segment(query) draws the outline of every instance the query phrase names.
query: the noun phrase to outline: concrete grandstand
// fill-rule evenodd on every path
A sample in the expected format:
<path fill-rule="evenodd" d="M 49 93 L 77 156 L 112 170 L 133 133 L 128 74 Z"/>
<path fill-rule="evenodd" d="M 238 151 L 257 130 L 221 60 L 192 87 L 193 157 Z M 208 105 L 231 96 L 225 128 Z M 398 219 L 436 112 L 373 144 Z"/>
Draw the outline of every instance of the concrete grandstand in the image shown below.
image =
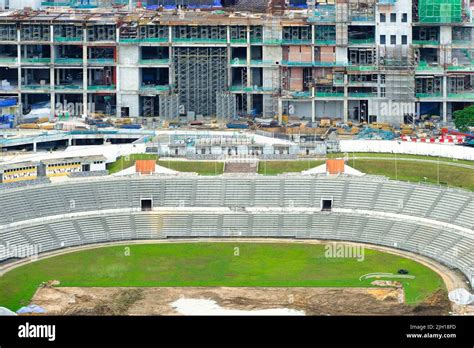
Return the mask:
<path fill-rule="evenodd" d="M 231 175 L 209 178 L 183 174 L 175 175 L 113 177 L 52 183 L 2 190 L 0 204 L 2 259 L 8 259 L 8 245 L 39 245 L 42 252 L 86 244 L 137 239 L 156 239 L 190 237 L 267 237 L 309 239 L 339 240 L 375 244 L 408 251 L 429 257 L 463 273 L 472 286 L 474 282 L 474 193 L 466 191 L 427 185 L 404 183 L 377 177 L 317 176 L 285 175 L 265 178 L 257 176 Z"/>

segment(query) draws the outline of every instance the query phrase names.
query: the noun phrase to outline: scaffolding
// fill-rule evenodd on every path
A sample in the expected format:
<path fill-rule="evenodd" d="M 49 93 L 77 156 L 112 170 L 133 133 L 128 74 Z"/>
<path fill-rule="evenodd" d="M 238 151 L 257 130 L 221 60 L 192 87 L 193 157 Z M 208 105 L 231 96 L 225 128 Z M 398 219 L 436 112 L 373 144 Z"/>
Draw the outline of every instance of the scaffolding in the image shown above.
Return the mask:
<path fill-rule="evenodd" d="M 189 25 L 183 26 L 173 26 L 173 40 L 177 42 L 198 42 L 221 43 L 226 43 L 227 39 L 227 26 L 193 26 Z"/>
<path fill-rule="evenodd" d="M 216 93 L 227 90 L 228 82 L 227 68 L 228 56 L 226 47 L 175 47 L 173 50 L 173 61 L 175 69 L 175 74 L 176 90 L 179 96 L 180 105 L 183 105 L 186 113 L 193 112 L 197 115 L 216 115 Z"/>
<path fill-rule="evenodd" d="M 393 47 L 389 46 L 380 46 L 378 52 L 378 62 L 380 73 L 383 74 L 385 81 L 385 92 L 383 96 L 392 100 L 408 102 L 414 102 L 415 98 L 415 65 L 413 52 L 411 48 L 401 45 L 397 45 Z"/>
<path fill-rule="evenodd" d="M 310 26 L 291 26 L 289 27 L 283 27 L 282 32 L 282 39 L 284 43 L 311 43 L 312 39 L 312 32 Z"/>
<path fill-rule="evenodd" d="M 50 26 L 42 24 L 25 24 L 21 26 L 20 32 L 20 36 L 22 41 L 50 41 Z"/>
<path fill-rule="evenodd" d="M 263 40 L 263 26 L 250 26 L 250 39 L 251 43 L 261 43 Z"/>
<path fill-rule="evenodd" d="M 216 92 L 216 115 L 218 119 L 230 119 L 235 117 L 237 112 L 236 109 L 236 95 L 228 92 Z"/>
<path fill-rule="evenodd" d="M 16 41 L 17 39 L 17 35 L 16 26 L 14 25 L 4 24 L 6 25 L 0 25 L 0 41 Z"/>
<path fill-rule="evenodd" d="M 230 39 L 232 43 L 246 43 L 247 41 L 247 26 L 243 26 L 239 25 L 240 26 L 230 26 Z"/>
<path fill-rule="evenodd" d="M 376 9 L 375 4 L 376 0 L 348 0 L 349 4 L 349 19 L 352 21 L 357 21 L 366 22 L 375 20 L 375 15 Z"/>
<path fill-rule="evenodd" d="M 115 41 L 116 39 L 116 29 L 114 25 L 94 25 L 87 28 L 87 39 L 89 42 L 100 41 Z"/>
<path fill-rule="evenodd" d="M 57 25 L 55 26 L 54 27 L 54 40 L 57 41 L 82 41 L 83 37 L 83 31 L 82 27 L 73 25 Z"/>
<path fill-rule="evenodd" d="M 177 118 L 180 114 L 179 98 L 177 94 L 170 94 L 168 95 L 160 95 L 159 100 L 159 112 L 160 116 L 164 119 L 171 120 Z M 149 109 L 148 112 L 152 112 Z"/>
<path fill-rule="evenodd" d="M 418 16 L 419 22 L 424 23 L 458 23 L 462 22 L 462 0 L 418 0 Z"/>

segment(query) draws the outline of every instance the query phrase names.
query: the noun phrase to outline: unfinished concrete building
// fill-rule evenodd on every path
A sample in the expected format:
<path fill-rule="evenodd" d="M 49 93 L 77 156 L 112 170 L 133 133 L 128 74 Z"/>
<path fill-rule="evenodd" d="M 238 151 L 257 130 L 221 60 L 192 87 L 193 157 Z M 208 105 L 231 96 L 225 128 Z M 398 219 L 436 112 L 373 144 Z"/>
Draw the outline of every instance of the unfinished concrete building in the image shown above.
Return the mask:
<path fill-rule="evenodd" d="M 474 102 L 474 35 L 472 17 L 473 4 L 463 0 L 328 0 L 308 2 L 302 9 L 288 9 L 271 2 L 264 11 L 256 12 L 237 11 L 235 6 L 221 10 L 158 10 L 115 8 L 110 11 L 50 8 L 46 11 L 18 11 L 0 16 L 0 96 L 17 95 L 24 109 L 36 105 L 50 105 L 51 114 L 57 113 L 58 104 L 74 103 L 77 116 L 93 112 L 120 117 L 141 117 L 159 119 L 214 117 L 227 119 L 243 113 L 286 120 L 285 115 L 310 121 L 326 118 L 348 121 L 387 122 L 395 125 L 412 122 L 416 117 L 438 117 L 445 123 L 452 121 L 453 112 Z"/>

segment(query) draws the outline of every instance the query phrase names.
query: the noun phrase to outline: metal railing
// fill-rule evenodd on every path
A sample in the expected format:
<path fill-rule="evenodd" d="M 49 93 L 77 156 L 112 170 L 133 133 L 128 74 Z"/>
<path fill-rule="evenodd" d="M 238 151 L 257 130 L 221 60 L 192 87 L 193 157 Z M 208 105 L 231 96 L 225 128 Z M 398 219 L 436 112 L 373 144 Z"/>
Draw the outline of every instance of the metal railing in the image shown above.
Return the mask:
<path fill-rule="evenodd" d="M 139 64 L 148 65 L 167 65 L 170 63 L 170 59 L 141 59 L 140 61 L 139 59 Z"/>
<path fill-rule="evenodd" d="M 375 38 L 359 39 L 349 38 L 349 44 L 375 44 Z"/>
<path fill-rule="evenodd" d="M 79 65 L 83 64 L 83 59 L 81 58 L 56 58 L 54 61 L 55 64 L 70 65 Z"/>
<path fill-rule="evenodd" d="M 31 63 L 46 63 L 46 64 L 51 62 L 51 58 L 22 58 L 21 60 L 22 62 Z"/>
<path fill-rule="evenodd" d="M 88 59 L 87 63 L 90 64 L 115 64 L 115 60 L 112 58 L 90 58 L 92 59 Z"/>
<path fill-rule="evenodd" d="M 116 87 L 117 86 L 113 84 L 111 85 L 90 85 L 86 88 L 89 90 L 114 90 Z"/>
<path fill-rule="evenodd" d="M 67 37 L 55 36 L 54 39 L 55 42 L 82 42 L 83 40 L 83 38 L 81 37 Z"/>
<path fill-rule="evenodd" d="M 412 40 L 412 44 L 417 45 L 440 45 L 440 41 L 438 40 Z"/>
<path fill-rule="evenodd" d="M 172 42 L 179 43 L 226 43 L 227 41 L 226 39 L 220 38 L 174 38 L 173 37 Z"/>

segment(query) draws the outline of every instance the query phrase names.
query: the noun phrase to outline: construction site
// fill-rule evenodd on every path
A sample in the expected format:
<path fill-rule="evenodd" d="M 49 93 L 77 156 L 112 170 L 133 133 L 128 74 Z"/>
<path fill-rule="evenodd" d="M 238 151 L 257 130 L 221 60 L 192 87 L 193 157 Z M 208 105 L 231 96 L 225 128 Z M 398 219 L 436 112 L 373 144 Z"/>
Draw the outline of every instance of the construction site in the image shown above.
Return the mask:
<path fill-rule="evenodd" d="M 143 3 L 94 3 L 32 2 L 31 7 L 18 10 L 4 4 L 0 19 L 0 97 L 17 97 L 20 115 L 43 109 L 43 116 L 54 118 L 68 105 L 68 116 L 79 117 L 93 116 L 130 118 L 147 122 L 197 122 L 208 119 L 228 123 L 240 118 L 259 118 L 278 126 L 300 121 L 306 124 L 339 123 L 350 126 L 345 130 L 351 135 L 351 124 L 378 124 L 394 127 L 428 121 L 445 126 L 453 122 L 453 113 L 474 103 L 474 34 L 472 18 L 474 3 L 464 0 L 336 0 L 299 2 L 238 0 L 233 2 L 205 1 L 186 1 Z"/>

